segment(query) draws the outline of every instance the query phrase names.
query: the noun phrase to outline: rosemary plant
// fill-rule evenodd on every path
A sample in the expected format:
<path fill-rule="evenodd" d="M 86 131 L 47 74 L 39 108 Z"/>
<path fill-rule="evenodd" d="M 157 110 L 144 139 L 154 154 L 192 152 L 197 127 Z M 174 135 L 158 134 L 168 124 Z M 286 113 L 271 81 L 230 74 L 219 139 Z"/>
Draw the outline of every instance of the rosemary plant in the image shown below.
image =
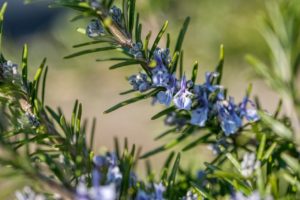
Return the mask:
<path fill-rule="evenodd" d="M 53 109 L 45 104 L 45 87 L 48 68 L 44 59 L 31 82 L 28 76 L 28 47 L 24 44 L 21 70 L 1 53 L 0 66 L 0 97 L 2 117 L 0 123 L 0 157 L 1 177 L 14 177 L 18 181 L 14 181 L 15 199 L 54 199 L 109 200 L 122 199 L 146 200 L 181 199 L 185 200 L 208 199 L 230 199 L 234 200 L 255 199 L 300 199 L 300 178 L 299 146 L 296 137 L 299 132 L 299 97 L 297 91 L 297 74 L 299 67 L 299 10 L 300 6 L 296 0 L 284 1 L 273 1 L 272 5 L 267 4 L 268 15 L 265 16 L 262 25 L 263 34 L 271 49 L 271 69 L 253 57 L 247 57 L 258 72 L 283 98 L 274 112 L 266 112 L 261 106 L 257 97 L 255 102 L 250 99 L 252 88 L 250 84 L 241 103 L 236 103 L 221 84 L 224 64 L 224 49 L 221 44 L 220 57 L 216 67 L 210 72 L 205 73 L 205 83 L 197 83 L 198 62 L 194 64 L 191 77 L 187 77 L 184 72 L 183 51 L 182 46 L 190 19 L 186 18 L 179 32 L 176 42 L 172 47 L 170 34 L 166 33 L 166 44 L 161 47 L 161 40 L 167 29 L 168 21 L 164 22 L 160 30 L 151 44 L 151 31 L 144 37 L 135 0 L 123 0 L 119 9 L 113 0 L 53 0 L 51 7 L 70 7 L 78 12 L 73 21 L 88 17 L 91 22 L 77 31 L 85 34 L 90 39 L 86 43 L 75 45 L 76 48 L 87 48 L 65 57 L 72 58 L 88 54 L 114 50 L 122 53 L 121 57 L 109 57 L 98 61 L 116 61 L 109 69 L 114 69 L 135 65 L 140 66 L 140 71 L 128 78 L 129 89 L 120 94 L 135 96 L 108 109 L 106 114 L 135 102 L 151 98 L 153 104 L 163 104 L 166 108 L 151 118 L 154 119 L 164 118 L 164 124 L 171 127 L 156 138 L 156 140 L 176 132 L 177 137 L 166 144 L 141 155 L 141 150 L 134 145 L 130 146 L 126 138 L 122 147 L 116 138 L 114 152 L 106 152 L 101 155 L 94 155 L 93 144 L 96 123 L 93 119 L 91 137 L 87 138 L 87 123 L 82 121 L 82 105 L 76 100 L 71 119 L 67 121 L 61 109 Z M 180 156 L 199 145 L 210 145 L 216 157 L 195 174 L 180 166 Z M 136 172 L 138 161 L 183 143 L 187 145 L 178 152 L 171 152 L 167 158 L 160 174 L 154 174 L 148 162 L 147 168 L 147 178 L 143 181 Z M 289 117 L 280 115 L 283 101 L 292 112 Z M 0 12 L 1 26 L 7 4 L 4 4 Z M 193 141 L 189 140 L 193 136 Z"/>

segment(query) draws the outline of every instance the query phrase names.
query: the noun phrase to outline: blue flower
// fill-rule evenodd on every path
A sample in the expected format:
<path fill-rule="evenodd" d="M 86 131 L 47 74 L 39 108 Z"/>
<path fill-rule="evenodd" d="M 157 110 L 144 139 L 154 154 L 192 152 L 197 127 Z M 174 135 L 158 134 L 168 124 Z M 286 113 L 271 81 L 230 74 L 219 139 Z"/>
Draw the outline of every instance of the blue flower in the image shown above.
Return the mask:
<path fill-rule="evenodd" d="M 109 184 L 111 185 L 107 185 L 96 187 L 91 188 L 89 192 L 89 199 L 96 200 L 115 200 L 117 198 L 117 194 L 116 189 L 114 184 Z"/>
<path fill-rule="evenodd" d="M 209 108 L 207 95 L 206 92 L 203 92 L 202 96 L 200 96 L 198 97 L 198 101 L 200 105 L 200 106 L 196 108 L 196 109 L 192 111 L 191 119 L 190 123 L 194 125 L 201 126 L 199 127 L 204 127 L 208 117 Z"/>
<path fill-rule="evenodd" d="M 173 95 L 175 93 L 176 87 L 176 79 L 174 75 L 170 75 L 169 78 L 168 82 L 166 82 L 166 87 L 165 85 L 166 90 L 164 91 L 160 91 L 156 96 L 159 103 L 164 104 L 169 107 L 172 101 Z"/>
<path fill-rule="evenodd" d="M 116 183 L 117 185 L 120 184 L 122 179 L 122 175 L 118 166 L 113 166 L 115 167 L 109 167 L 107 174 L 107 183 Z"/>
<path fill-rule="evenodd" d="M 181 87 L 179 91 L 175 95 L 173 100 L 175 105 L 178 109 L 189 110 L 191 109 L 192 104 L 192 100 L 191 98 L 193 94 L 190 92 L 188 90 L 186 86 L 186 80 L 184 75 L 181 81 Z"/>
<path fill-rule="evenodd" d="M 152 71 L 152 82 L 154 86 L 161 87 L 167 87 L 169 83 L 170 79 L 173 76 L 171 75 L 170 75 L 167 69 L 164 65 L 157 65 Z"/>
<path fill-rule="evenodd" d="M 121 9 L 117 8 L 119 7 L 114 6 L 110 9 L 109 13 L 111 14 L 113 21 L 115 21 L 117 24 L 122 25 L 122 13 Z"/>
<path fill-rule="evenodd" d="M 101 0 L 89 0 L 89 3 L 93 9 L 98 9 L 102 7 L 102 5 Z"/>
<path fill-rule="evenodd" d="M 137 91 L 143 92 L 148 91 L 146 90 L 150 89 L 151 85 L 149 81 L 147 79 L 147 75 L 143 73 L 138 73 L 140 74 L 130 76 L 128 80 L 131 85 L 132 85 L 134 90 L 139 90 Z"/>
<path fill-rule="evenodd" d="M 258 113 L 257 112 L 256 107 L 254 103 L 247 98 L 249 97 L 244 97 L 244 98 L 241 104 L 240 105 L 240 113 L 241 117 L 245 117 L 248 121 L 253 122 L 258 121 L 259 119 Z M 251 107 L 252 108 L 247 108 L 247 104 L 250 103 Z"/>
<path fill-rule="evenodd" d="M 161 91 L 156 95 L 158 96 L 156 96 L 159 103 L 161 104 L 165 104 L 166 106 L 170 106 L 170 105 L 172 101 L 173 96 L 173 92 L 171 90 L 167 90 L 165 91 Z"/>
<path fill-rule="evenodd" d="M 129 53 L 134 56 L 134 58 L 138 59 L 143 58 L 143 55 L 142 50 L 143 46 L 142 43 L 138 42 L 139 43 L 134 43 L 130 49 L 129 48 Z"/>
<path fill-rule="evenodd" d="M 169 49 L 164 49 L 158 48 L 154 51 L 153 55 L 157 65 L 163 65 L 168 67 L 171 61 L 170 53 Z"/>
<path fill-rule="evenodd" d="M 195 193 L 189 190 L 186 195 L 186 196 L 181 199 L 184 200 L 198 200 L 199 198 L 198 199 L 198 194 Z"/>
<path fill-rule="evenodd" d="M 163 200 L 163 193 L 164 193 L 166 189 L 163 185 L 162 183 L 158 184 L 154 184 L 155 194 L 155 200 Z"/>
<path fill-rule="evenodd" d="M 221 123 L 221 127 L 224 132 L 226 136 L 228 136 L 237 132 L 237 131 L 242 125 L 242 119 L 238 116 L 236 108 L 236 106 L 234 103 L 232 98 L 230 98 L 229 102 L 227 101 L 221 101 L 217 103 L 218 113 L 219 119 Z"/>
<path fill-rule="evenodd" d="M 98 187 L 100 184 L 102 178 L 102 174 L 96 169 L 95 168 L 92 172 L 92 183 L 93 187 Z"/>
<path fill-rule="evenodd" d="M 98 156 L 94 156 L 93 158 L 93 162 L 96 166 L 100 168 L 108 164 L 107 158 L 104 156 L 96 155 Z"/>
<path fill-rule="evenodd" d="M 137 196 L 136 195 L 136 200 L 152 200 L 152 197 L 143 191 L 141 190 L 139 190 Z"/>
<path fill-rule="evenodd" d="M 233 195 L 231 198 L 231 200 L 264 200 L 262 199 L 267 200 L 273 200 L 273 197 L 269 195 L 268 195 L 264 197 L 261 196 L 258 191 L 254 191 L 253 193 L 248 196 L 244 196 L 241 192 L 237 192 L 234 194 Z"/>
<path fill-rule="evenodd" d="M 213 85 L 211 84 L 213 79 L 214 78 L 219 76 L 219 73 L 215 72 L 206 72 L 205 75 L 206 80 L 204 84 L 204 85 L 207 89 L 208 90 L 211 92 L 213 92 L 220 88 L 220 86 L 218 85 Z"/>
<path fill-rule="evenodd" d="M 180 116 L 179 114 L 175 112 L 171 112 L 170 114 L 169 112 L 164 121 L 164 122 L 166 125 L 171 126 L 177 126 L 175 127 L 180 128 L 185 125 L 187 120 L 186 119 L 184 116 Z"/>
<path fill-rule="evenodd" d="M 98 36 L 102 36 L 106 33 L 105 32 L 99 20 L 94 19 L 92 20 L 91 20 L 86 29 L 86 33 L 88 37 L 93 38 L 100 37 Z"/>

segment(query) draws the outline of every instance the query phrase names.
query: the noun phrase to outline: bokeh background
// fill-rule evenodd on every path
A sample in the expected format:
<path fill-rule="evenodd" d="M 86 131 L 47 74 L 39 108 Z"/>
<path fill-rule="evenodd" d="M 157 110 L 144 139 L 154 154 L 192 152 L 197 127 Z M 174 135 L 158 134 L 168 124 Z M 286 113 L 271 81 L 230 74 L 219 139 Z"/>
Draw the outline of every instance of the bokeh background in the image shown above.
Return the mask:
<path fill-rule="evenodd" d="M 113 149 L 113 137 L 118 136 L 121 140 L 128 136 L 130 142 L 142 147 L 145 152 L 164 143 L 174 136 L 168 137 L 160 141 L 153 141 L 154 137 L 165 130 L 162 120 L 150 121 L 151 117 L 163 107 L 157 105 L 153 107 L 148 100 L 131 105 L 109 114 L 103 114 L 104 110 L 128 97 L 121 96 L 117 94 L 130 88 L 125 78 L 134 73 L 138 72 L 139 68 L 135 67 L 130 67 L 114 71 L 108 70 L 109 62 L 103 63 L 95 62 L 95 58 L 104 58 L 107 54 L 102 53 L 80 57 L 68 60 L 63 59 L 64 56 L 76 51 L 72 46 L 79 43 L 88 41 L 88 38 L 75 31 L 79 27 L 85 27 L 88 20 L 77 21 L 72 23 L 70 21 L 76 14 L 76 12 L 62 8 L 49 9 L 46 1 L 39 3 L 24 5 L 21 0 L 9 0 L 8 10 L 6 15 L 4 27 L 4 42 L 5 56 L 20 64 L 23 43 L 29 44 L 30 73 L 33 74 L 43 57 L 47 57 L 49 67 L 46 98 L 47 104 L 53 107 L 61 107 L 68 117 L 77 98 L 83 105 L 84 116 L 90 119 L 97 117 L 97 133 L 95 137 L 95 152 L 104 147 Z M 259 95 L 263 106 L 272 112 L 279 98 L 261 81 L 256 78 L 254 72 L 244 58 L 246 54 L 253 54 L 263 59 L 267 57 L 267 48 L 257 29 L 257 18 L 264 7 L 264 1 L 258 0 L 247 1 L 243 0 L 190 0 L 186 1 L 174 0 L 137 0 L 137 6 L 142 15 L 142 20 L 144 24 L 144 36 L 152 29 L 152 35 L 156 35 L 165 20 L 169 20 L 169 31 L 175 40 L 185 16 L 191 16 L 192 20 L 186 38 L 184 46 L 186 72 L 188 75 L 194 61 L 198 61 L 200 65 L 199 82 L 203 81 L 205 71 L 213 70 L 218 61 L 219 49 L 220 44 L 224 44 L 226 58 L 223 85 L 229 88 L 230 95 L 235 97 L 236 101 L 241 100 L 249 83 L 254 83 L 253 94 Z M 184 164 L 196 166 L 212 158 L 212 153 L 205 147 L 198 147 L 182 158 Z M 152 164 L 158 168 L 166 154 L 161 154 L 151 158 Z"/>

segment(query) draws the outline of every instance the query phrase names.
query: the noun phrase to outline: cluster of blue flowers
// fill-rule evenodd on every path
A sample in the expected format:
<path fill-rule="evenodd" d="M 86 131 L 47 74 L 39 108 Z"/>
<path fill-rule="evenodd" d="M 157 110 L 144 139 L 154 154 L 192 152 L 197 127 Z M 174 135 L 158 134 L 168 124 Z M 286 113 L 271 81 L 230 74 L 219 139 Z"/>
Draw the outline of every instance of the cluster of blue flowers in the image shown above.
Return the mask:
<path fill-rule="evenodd" d="M 157 48 L 153 53 L 153 57 L 146 60 L 143 54 L 143 44 L 139 42 L 137 43 L 133 43 L 130 48 L 126 47 L 128 53 L 138 60 L 145 60 L 148 64 L 149 73 L 148 74 L 140 72 L 140 73 L 129 77 L 129 82 L 136 91 L 144 92 L 153 88 L 161 88 L 162 90 L 154 97 L 154 101 L 164 105 L 169 106 L 173 103 L 178 110 L 185 110 L 190 112 L 190 119 L 185 122 L 196 126 L 203 127 L 205 126 L 215 119 L 219 121 L 220 126 L 226 136 L 236 133 L 243 125 L 243 121 L 244 117 L 248 122 L 253 122 L 259 119 L 255 106 L 246 96 L 240 104 L 235 104 L 233 98 L 226 99 L 224 93 L 224 88 L 220 85 L 214 84 L 214 80 L 220 75 L 216 72 L 207 72 L 205 76 L 206 81 L 202 84 L 197 84 L 190 80 L 186 80 L 185 74 L 178 79 L 170 70 L 171 64 L 171 58 L 169 49 Z M 98 20 L 92 20 L 86 30 L 87 35 L 92 38 L 96 38 L 105 34 L 104 30 L 101 24 Z M 112 20 L 122 28 L 122 13 L 120 9 L 114 6 L 109 11 Z M 101 1 L 91 0 L 91 5 L 97 3 L 98 7 L 101 5 Z"/>
<path fill-rule="evenodd" d="M 214 79 L 220 75 L 215 72 L 206 72 L 206 81 L 202 84 L 194 84 L 191 80 L 187 81 L 184 74 L 179 81 L 174 74 L 170 73 L 169 68 L 171 60 L 168 49 L 161 49 L 159 48 L 155 50 L 153 58 L 156 64 L 154 68 L 151 68 L 151 77 L 148 77 L 147 74 L 141 73 L 134 75 L 129 78 L 129 82 L 133 87 L 133 89 L 142 92 L 144 92 L 152 88 L 162 88 L 163 90 L 158 93 L 155 98 L 155 102 L 169 106 L 173 103 L 178 110 L 185 110 L 191 113 L 189 123 L 203 128 L 208 123 L 210 119 L 218 119 L 220 125 L 226 136 L 236 133 L 243 124 L 243 118 L 250 122 L 257 121 L 259 118 L 254 103 L 250 101 L 248 97 L 245 97 L 241 103 L 235 104 L 233 99 L 231 96 L 228 101 L 224 95 L 224 88 L 220 85 L 213 84 Z"/>
<path fill-rule="evenodd" d="M 92 177 L 92 187 L 88 188 L 84 177 L 82 177 L 82 181 L 77 185 L 76 194 L 76 200 L 115 200 L 120 194 L 121 184 L 123 176 L 119 166 L 119 161 L 114 153 L 108 153 L 103 156 L 95 156 L 93 160 L 94 168 L 91 175 Z M 164 185 L 161 183 L 153 185 L 153 191 L 150 186 L 145 189 L 138 189 L 135 196 L 131 199 L 140 200 L 163 200 L 163 194 L 166 190 Z M 138 184 L 137 178 L 133 170 L 130 174 L 129 183 L 131 188 L 138 188 Z"/>
<path fill-rule="evenodd" d="M 118 166 L 118 162 L 117 157 L 113 154 L 108 154 L 104 156 L 95 156 L 93 160 L 94 166 L 92 173 L 92 188 L 87 188 L 84 178 L 77 187 L 77 200 L 105 200 L 112 200 L 116 199 L 118 189 L 119 190 L 122 178 L 122 175 Z"/>

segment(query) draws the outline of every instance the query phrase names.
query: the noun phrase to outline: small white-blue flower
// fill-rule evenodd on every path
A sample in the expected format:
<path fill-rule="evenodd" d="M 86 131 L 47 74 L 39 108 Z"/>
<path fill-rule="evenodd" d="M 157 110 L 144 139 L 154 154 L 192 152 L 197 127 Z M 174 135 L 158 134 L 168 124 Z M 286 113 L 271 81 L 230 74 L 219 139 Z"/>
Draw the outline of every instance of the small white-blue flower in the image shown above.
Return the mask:
<path fill-rule="evenodd" d="M 173 101 L 175 105 L 178 109 L 186 110 L 190 110 L 192 105 L 192 98 L 193 94 L 192 93 L 188 91 L 186 84 L 186 80 L 184 75 L 181 81 L 181 87 L 179 91 L 178 91 L 174 97 Z"/>

